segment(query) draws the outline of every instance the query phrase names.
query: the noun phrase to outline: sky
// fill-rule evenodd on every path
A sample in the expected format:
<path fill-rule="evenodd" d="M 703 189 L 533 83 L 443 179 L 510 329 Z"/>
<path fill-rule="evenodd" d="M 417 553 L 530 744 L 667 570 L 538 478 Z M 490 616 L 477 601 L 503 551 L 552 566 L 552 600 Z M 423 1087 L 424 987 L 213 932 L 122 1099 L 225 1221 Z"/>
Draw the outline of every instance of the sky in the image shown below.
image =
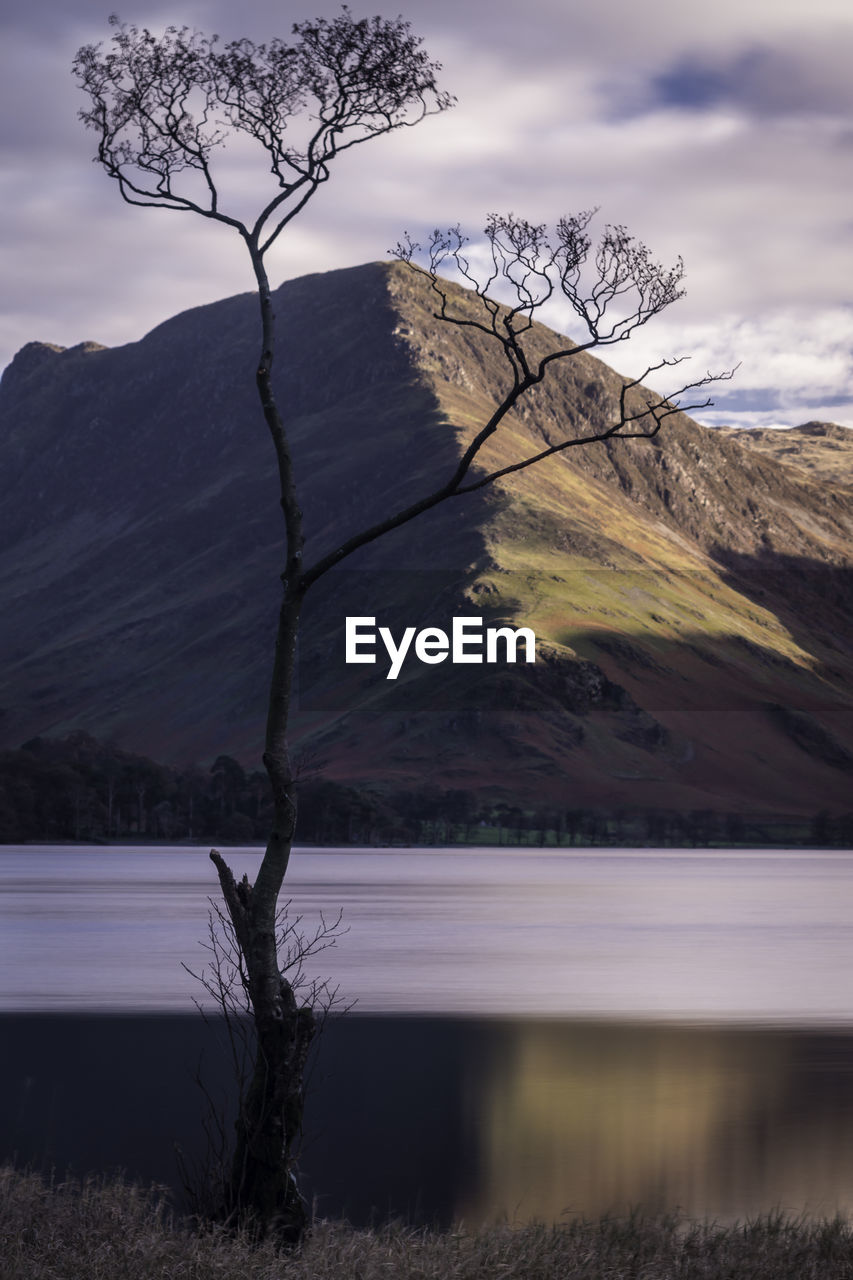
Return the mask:
<path fill-rule="evenodd" d="M 458 97 L 455 109 L 355 149 L 339 160 L 331 179 L 283 236 L 268 262 L 272 282 L 384 258 L 405 230 L 418 237 L 459 222 L 477 245 L 487 214 L 512 212 L 538 224 L 596 205 L 598 230 L 607 222 L 625 224 L 665 265 L 683 256 L 687 296 L 603 359 L 633 377 L 664 356 L 690 355 L 689 378 L 739 365 L 735 379 L 717 389 L 714 407 L 695 416 L 711 424 L 789 426 L 815 419 L 853 424 L 853 10 L 846 0 L 613 0 L 581 4 L 573 0 L 351 0 L 354 17 L 403 14 L 442 68 L 440 86 Z M 0 41 L 0 369 L 29 340 L 72 346 L 87 339 L 111 346 L 131 342 L 179 311 L 249 289 L 253 283 L 244 246 L 230 229 L 183 214 L 129 208 L 93 158 L 95 138 L 76 117 L 84 101 L 69 72 L 79 45 L 109 38 L 108 6 L 87 0 L 4 0 Z M 231 38 L 288 38 L 293 21 L 339 12 L 337 5 L 284 0 L 125 0 L 119 17 L 158 32 L 171 22 Z M 568 308 L 555 304 L 541 318 L 573 337 Z M 243 196 L 249 201 L 264 176 L 262 164 L 246 173 Z"/>

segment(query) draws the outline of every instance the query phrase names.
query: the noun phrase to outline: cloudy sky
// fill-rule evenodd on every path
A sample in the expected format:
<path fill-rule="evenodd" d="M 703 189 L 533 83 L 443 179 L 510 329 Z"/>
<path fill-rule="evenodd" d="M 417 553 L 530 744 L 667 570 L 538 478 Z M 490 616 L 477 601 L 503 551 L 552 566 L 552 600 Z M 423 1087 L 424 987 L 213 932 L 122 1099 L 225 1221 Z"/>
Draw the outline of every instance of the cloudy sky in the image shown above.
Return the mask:
<path fill-rule="evenodd" d="M 815 417 L 853 426 L 853 11 L 848 0 L 627 0 L 391 0 L 351 0 L 354 16 L 404 13 L 443 67 L 441 84 L 459 99 L 455 110 L 341 157 L 332 179 L 282 239 L 269 263 L 273 281 L 382 258 L 406 228 L 414 235 L 458 222 L 475 237 L 489 211 L 512 211 L 537 223 L 596 205 L 602 221 L 625 223 L 664 262 L 684 257 L 688 296 L 617 352 L 613 364 L 632 375 L 663 355 L 692 354 L 696 375 L 742 362 L 736 380 L 718 393 L 716 408 L 698 416 L 706 421 L 789 426 Z M 180 310 L 250 288 L 244 246 L 228 229 L 182 214 L 128 208 L 113 184 L 91 160 L 94 140 L 75 117 L 83 101 L 70 76 L 70 61 L 80 44 L 107 38 L 109 5 L 92 0 L 4 0 L 0 31 L 0 183 L 0 263 L 0 368 L 32 338 L 69 346 L 87 338 L 113 346 L 133 340 Z M 122 19 L 158 30 L 171 22 L 230 37 L 288 35 L 293 20 L 337 13 L 337 6 L 274 0 L 179 0 L 128 0 L 118 8 Z M 571 333 L 568 314 L 555 307 L 546 319 Z"/>

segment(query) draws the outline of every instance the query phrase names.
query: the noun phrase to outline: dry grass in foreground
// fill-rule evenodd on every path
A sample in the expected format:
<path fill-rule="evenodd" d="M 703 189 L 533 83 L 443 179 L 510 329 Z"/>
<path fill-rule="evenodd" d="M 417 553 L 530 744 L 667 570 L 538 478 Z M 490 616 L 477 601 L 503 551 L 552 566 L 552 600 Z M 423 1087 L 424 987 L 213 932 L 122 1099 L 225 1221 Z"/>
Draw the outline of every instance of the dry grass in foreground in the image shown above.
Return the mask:
<path fill-rule="evenodd" d="M 118 1182 L 88 1181 L 47 1185 L 40 1177 L 0 1169 L 0 1277 L 4 1280 L 308 1280 L 676 1280 L 845 1280 L 853 1277 L 853 1228 L 841 1220 L 813 1223 L 773 1216 L 734 1226 L 693 1224 L 671 1217 L 574 1222 L 559 1226 L 496 1227 L 475 1232 L 433 1232 L 394 1227 L 362 1232 L 343 1225 L 318 1224 L 301 1251 L 282 1255 L 268 1244 L 255 1248 L 245 1239 L 214 1232 L 191 1234 L 172 1217 L 161 1194 Z"/>

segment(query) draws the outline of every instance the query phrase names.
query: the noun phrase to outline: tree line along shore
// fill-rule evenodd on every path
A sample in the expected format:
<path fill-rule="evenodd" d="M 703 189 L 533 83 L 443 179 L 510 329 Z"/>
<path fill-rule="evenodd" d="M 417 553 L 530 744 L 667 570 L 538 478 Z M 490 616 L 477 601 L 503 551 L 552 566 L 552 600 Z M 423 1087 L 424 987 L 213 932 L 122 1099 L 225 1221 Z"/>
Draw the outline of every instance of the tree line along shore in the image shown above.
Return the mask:
<path fill-rule="evenodd" d="M 541 847 L 672 847 L 803 846 L 850 848 L 853 844 L 853 814 L 815 813 L 810 819 L 776 814 L 622 808 L 609 810 L 553 804 L 537 807 L 460 788 L 443 791 L 433 787 L 418 791 L 357 787 L 309 773 L 301 783 L 298 840 L 305 845 L 511 845 Z M 35 738 L 15 750 L 0 751 L 0 842 L 185 843 L 263 844 L 271 817 L 268 783 L 264 772 L 247 770 L 233 757 L 219 754 L 211 765 L 173 768 L 78 731 L 59 739 Z"/>

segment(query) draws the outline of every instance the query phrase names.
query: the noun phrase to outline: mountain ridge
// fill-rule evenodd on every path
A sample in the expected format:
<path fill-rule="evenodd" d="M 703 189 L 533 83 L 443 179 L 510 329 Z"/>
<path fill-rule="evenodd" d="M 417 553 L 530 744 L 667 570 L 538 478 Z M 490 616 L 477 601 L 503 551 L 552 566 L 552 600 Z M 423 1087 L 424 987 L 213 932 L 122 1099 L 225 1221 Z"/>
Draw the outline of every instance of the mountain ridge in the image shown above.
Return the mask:
<path fill-rule="evenodd" d="M 612 441 L 571 451 L 473 496 L 452 501 L 364 551 L 310 594 L 297 687 L 296 736 L 334 779 L 385 789 L 451 785 L 542 802 L 744 810 L 785 805 L 797 813 L 849 807 L 851 657 L 846 584 L 851 564 L 851 494 L 721 431 L 677 415 L 653 441 Z M 0 522 L 0 577 L 13 637 L 2 646 L 0 742 L 13 747 L 32 735 L 83 729 L 176 763 L 226 753 L 256 763 L 273 633 L 281 545 L 273 457 L 254 401 L 255 301 L 249 293 L 172 317 L 137 343 L 114 349 L 83 342 L 63 353 L 49 344 L 26 344 L 0 383 L 0 458 L 9 487 Z M 309 559 L 389 509 L 416 498 L 445 475 L 506 374 L 487 345 L 434 319 L 424 279 L 397 262 L 301 277 L 275 291 L 288 365 L 277 370 L 277 390 L 291 430 L 308 531 Z M 540 659 L 532 668 L 408 668 L 393 685 L 381 669 L 344 666 L 340 633 L 344 614 L 367 614 L 391 625 L 441 625 L 456 612 L 476 610 L 488 618 L 536 627 Z M 585 353 L 571 360 L 512 414 L 486 459 L 495 466 L 566 431 L 605 422 L 624 379 Z"/>

